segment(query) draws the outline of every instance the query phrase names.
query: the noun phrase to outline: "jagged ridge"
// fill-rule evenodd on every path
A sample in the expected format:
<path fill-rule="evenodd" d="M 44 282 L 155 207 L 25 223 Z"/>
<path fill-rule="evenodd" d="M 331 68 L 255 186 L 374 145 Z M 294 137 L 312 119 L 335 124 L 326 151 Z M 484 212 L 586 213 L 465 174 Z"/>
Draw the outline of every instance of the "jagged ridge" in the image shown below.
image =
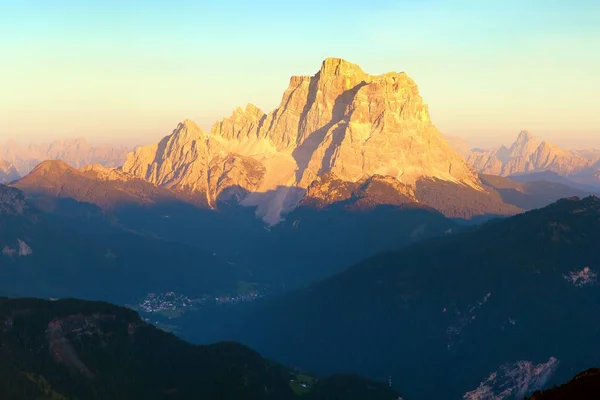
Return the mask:
<path fill-rule="evenodd" d="M 205 193 L 207 204 L 215 206 L 220 195 L 227 187 L 235 187 L 243 204 L 259 206 L 259 211 L 268 222 L 277 222 L 282 214 L 297 205 L 308 186 L 319 176 L 331 172 L 343 181 L 356 182 L 377 175 L 394 177 L 404 185 L 413 185 L 424 176 L 462 184 L 480 190 L 480 183 L 476 174 L 441 136 L 431 121 L 416 84 L 405 73 L 367 74 L 359 66 L 338 58 L 327 58 L 314 76 L 292 76 L 279 107 L 267 115 L 253 105 L 236 109 L 231 116 L 215 124 L 209 133 L 203 132 L 193 121 L 186 120 L 158 144 L 140 148 L 128 155 L 123 171 L 162 186 Z"/>

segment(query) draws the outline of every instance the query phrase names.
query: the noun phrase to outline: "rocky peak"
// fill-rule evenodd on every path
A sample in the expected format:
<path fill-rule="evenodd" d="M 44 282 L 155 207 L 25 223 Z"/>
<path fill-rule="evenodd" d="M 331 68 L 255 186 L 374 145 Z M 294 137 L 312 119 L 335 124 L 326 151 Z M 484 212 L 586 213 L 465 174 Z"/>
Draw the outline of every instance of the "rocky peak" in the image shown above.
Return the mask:
<path fill-rule="evenodd" d="M 228 139 L 237 139 L 241 140 L 245 138 L 252 137 L 256 139 L 256 135 L 261 123 L 266 116 L 259 108 L 250 103 L 244 108 L 238 107 L 229 118 L 226 118 L 214 124 L 211 129 L 211 133 L 213 136 Z"/>
<path fill-rule="evenodd" d="M 518 143 L 523 143 L 531 140 L 535 140 L 535 137 L 527 130 L 521 130 L 519 134 L 516 141 Z"/>
<path fill-rule="evenodd" d="M 430 120 L 428 108 L 421 97 L 416 83 L 404 73 L 391 72 L 379 75 L 368 75 L 359 66 L 339 58 L 327 58 L 314 75 L 292 77 L 278 108 L 267 114 L 250 104 L 233 112 L 231 116 L 216 123 L 206 135 L 191 121 L 182 122 L 173 133 L 156 145 L 140 148 L 128 156 L 122 171 L 153 182 L 158 185 L 206 193 L 208 204 L 214 204 L 223 181 L 251 192 L 276 193 L 272 196 L 254 196 L 252 204 L 260 209 L 277 207 L 276 214 L 298 204 L 298 190 L 306 190 L 314 182 L 329 172 L 342 181 L 353 183 L 365 181 L 374 175 L 389 176 L 405 186 L 414 186 L 420 177 L 430 177 L 464 184 L 476 188 L 481 187 L 477 175 L 449 145 Z M 265 168 L 259 169 L 250 160 L 258 162 Z M 266 206 L 257 203 L 266 201 L 270 203 Z"/>
<path fill-rule="evenodd" d="M 358 183 L 349 182 L 341 180 L 334 173 L 326 173 L 318 177 L 308 186 L 306 193 L 300 204 L 303 205 L 321 208 L 334 203 L 350 199 L 354 191 L 358 187 Z"/>
<path fill-rule="evenodd" d="M 365 72 L 356 64 L 352 63 L 340 58 L 328 58 L 323 61 L 321 66 L 320 73 L 323 76 L 328 76 L 328 75 L 349 77 L 350 76 L 358 76 L 362 77 L 366 76 Z"/>
<path fill-rule="evenodd" d="M 512 145 L 509 152 L 509 156 L 513 158 L 526 157 L 534 153 L 539 145 L 539 141 L 532 135 L 528 131 L 524 130 L 519 133 L 516 141 Z"/>
<path fill-rule="evenodd" d="M 179 124 L 176 130 L 176 132 L 171 136 L 176 137 L 180 140 L 199 140 L 205 135 L 201 128 L 191 119 L 186 119 Z"/>
<path fill-rule="evenodd" d="M 245 108 L 244 111 L 247 115 L 253 115 L 256 119 L 260 119 L 266 115 L 265 113 L 252 103 L 248 103 Z"/>
<path fill-rule="evenodd" d="M 481 152 L 472 152 L 467 159 L 474 169 L 482 173 L 487 174 L 507 176 L 526 173 L 546 171 L 552 171 L 564 176 L 584 173 L 591 168 L 592 161 L 586 157 L 573 151 L 567 150 L 546 141 L 540 141 L 527 131 L 521 131 L 516 140 L 509 149 L 503 146 L 497 149 Z"/>

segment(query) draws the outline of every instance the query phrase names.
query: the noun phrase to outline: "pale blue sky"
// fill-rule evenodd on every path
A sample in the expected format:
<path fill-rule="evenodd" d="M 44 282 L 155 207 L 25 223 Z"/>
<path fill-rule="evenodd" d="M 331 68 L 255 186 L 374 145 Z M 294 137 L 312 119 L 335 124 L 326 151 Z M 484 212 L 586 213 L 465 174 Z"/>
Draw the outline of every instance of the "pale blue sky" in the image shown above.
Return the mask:
<path fill-rule="evenodd" d="M 325 57 L 341 57 L 360 65 L 368 72 L 405 71 L 417 81 L 435 123 L 444 133 L 468 138 L 475 146 L 511 141 L 521 129 L 528 129 L 539 136 L 562 144 L 583 147 L 600 146 L 600 1 L 596 0 L 392 0 L 218 1 L 134 1 L 0 0 L 0 139 L 11 137 L 36 140 L 79 135 L 99 141 L 152 142 L 171 131 L 180 120 L 190 117 L 206 128 L 238 106 L 251 102 L 268 111 L 277 106 L 291 76 L 314 74 Z"/>

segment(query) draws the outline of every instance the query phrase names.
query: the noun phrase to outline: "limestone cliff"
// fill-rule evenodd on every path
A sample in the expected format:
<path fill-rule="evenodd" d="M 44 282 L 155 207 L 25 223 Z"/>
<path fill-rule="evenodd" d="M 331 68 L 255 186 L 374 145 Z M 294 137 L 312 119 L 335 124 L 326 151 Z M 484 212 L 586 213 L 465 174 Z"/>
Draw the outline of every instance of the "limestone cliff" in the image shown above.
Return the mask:
<path fill-rule="evenodd" d="M 368 178 L 355 182 L 349 182 L 340 179 L 332 173 L 326 173 L 314 180 L 308 188 L 306 193 L 300 204 L 320 208 L 339 202 L 347 202 L 350 207 L 363 209 L 368 208 L 383 204 L 388 205 L 400 205 L 418 202 L 416 198 L 412 187 L 401 183 L 396 179 L 390 176 L 374 175 Z"/>
<path fill-rule="evenodd" d="M 265 168 L 260 162 L 250 157 L 233 153 L 229 149 L 228 143 L 221 137 L 211 135 L 204 132 L 193 122 L 188 119 L 179 124 L 176 130 L 156 145 L 138 148 L 135 152 L 129 154 L 125 163 L 122 168 L 124 172 L 149 181 L 157 185 L 192 192 L 200 192 L 205 194 L 207 204 L 215 205 L 220 194 L 226 189 L 236 195 L 240 195 L 245 192 L 255 191 L 261 184 L 265 174 Z"/>
<path fill-rule="evenodd" d="M 258 212 L 270 222 L 276 222 L 282 213 L 295 206 L 311 183 L 324 174 L 332 173 L 340 180 L 350 182 L 363 181 L 375 175 L 392 177 L 404 186 L 414 186 L 421 177 L 429 177 L 460 184 L 479 190 L 481 185 L 476 174 L 460 155 L 453 150 L 434 126 L 415 82 L 404 73 L 367 74 L 359 66 L 338 58 L 329 58 L 324 61 L 319 71 L 313 76 L 293 76 L 278 108 L 267 114 L 252 105 L 236 109 L 231 116 L 215 124 L 208 134 L 187 119 L 158 144 L 140 148 L 128 155 L 123 171 L 161 186 L 204 193 L 209 204 L 214 205 L 225 189 L 233 187 L 244 205 L 258 205 Z"/>
<path fill-rule="evenodd" d="M 414 184 L 420 176 L 433 176 L 443 179 L 458 181 L 477 186 L 477 179 L 471 170 L 457 153 L 453 151 L 431 122 L 427 108 L 419 94 L 417 85 L 404 73 L 389 73 L 375 76 L 367 74 L 358 66 L 341 59 L 331 58 L 324 61 L 319 71 L 313 77 L 299 76 L 292 77 L 279 107 L 267 116 L 255 107 L 249 106 L 244 110 L 238 109 L 231 118 L 219 122 L 212 130 L 213 135 L 239 140 L 264 139 L 274 146 L 277 151 L 291 153 L 296 163 L 295 180 L 298 185 L 306 187 L 319 175 L 326 172 L 333 172 L 341 179 L 353 181 L 376 174 L 392 176 L 407 184 Z"/>

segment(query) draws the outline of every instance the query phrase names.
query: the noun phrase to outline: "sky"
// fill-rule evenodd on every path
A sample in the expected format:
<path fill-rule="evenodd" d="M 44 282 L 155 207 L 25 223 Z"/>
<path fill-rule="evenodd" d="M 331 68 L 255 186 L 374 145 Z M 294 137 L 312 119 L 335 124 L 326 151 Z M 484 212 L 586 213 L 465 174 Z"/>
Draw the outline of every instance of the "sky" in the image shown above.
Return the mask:
<path fill-rule="evenodd" d="M 569 147 L 600 147 L 600 0 L 388 0 L 220 1 L 44 0 L 0 0 L 0 140 L 12 137 L 25 142 L 79 136 L 96 142 L 151 143 L 172 131 L 179 121 L 189 117 L 207 130 L 215 121 L 230 115 L 235 108 L 253 102 L 267 113 L 278 105 L 292 75 L 313 75 L 326 57 L 340 57 L 357 64 L 371 74 L 403 70 L 416 81 L 437 127 L 445 134 L 465 138 L 474 146 L 488 146 L 511 142 L 523 128 L 542 138 Z"/>

